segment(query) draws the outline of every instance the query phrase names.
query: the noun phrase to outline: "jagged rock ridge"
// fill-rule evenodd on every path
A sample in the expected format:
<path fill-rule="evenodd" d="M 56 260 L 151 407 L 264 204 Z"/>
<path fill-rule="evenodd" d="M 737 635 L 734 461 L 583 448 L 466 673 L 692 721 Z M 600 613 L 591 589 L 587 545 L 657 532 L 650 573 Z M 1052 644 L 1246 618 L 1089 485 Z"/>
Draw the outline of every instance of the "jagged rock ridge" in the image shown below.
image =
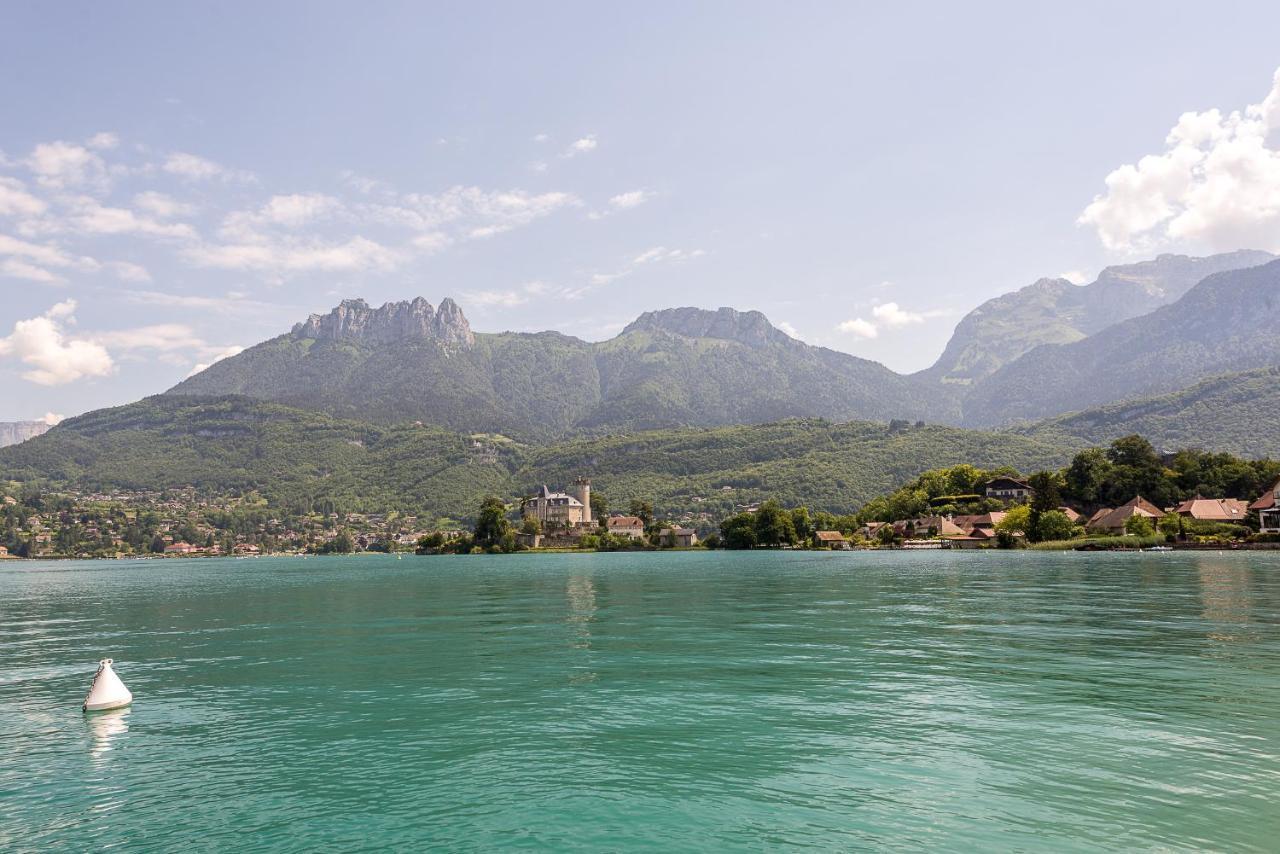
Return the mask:
<path fill-rule="evenodd" d="M 416 339 L 435 339 L 449 346 L 469 348 L 474 345 L 474 335 L 462 311 L 451 298 L 444 298 L 437 312 L 422 296 L 411 301 L 389 302 L 374 310 L 362 299 L 344 300 L 327 315 L 311 314 L 307 320 L 295 325 L 291 333 L 294 338 L 304 339 L 353 341 L 373 345 Z"/>

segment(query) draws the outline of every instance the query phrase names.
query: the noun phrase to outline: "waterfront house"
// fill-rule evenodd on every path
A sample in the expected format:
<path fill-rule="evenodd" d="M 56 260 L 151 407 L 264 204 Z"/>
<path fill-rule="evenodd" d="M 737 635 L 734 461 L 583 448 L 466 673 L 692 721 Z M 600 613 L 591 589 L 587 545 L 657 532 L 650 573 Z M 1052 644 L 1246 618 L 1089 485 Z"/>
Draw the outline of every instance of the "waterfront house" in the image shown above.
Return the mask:
<path fill-rule="evenodd" d="M 688 548 L 697 544 L 698 540 L 695 529 L 675 527 L 663 529 L 659 535 L 663 544 L 669 547 Z"/>
<path fill-rule="evenodd" d="M 1280 477 L 1259 498 L 1249 505 L 1249 509 L 1256 511 L 1258 515 L 1261 533 L 1280 533 Z"/>
<path fill-rule="evenodd" d="M 1094 514 L 1086 525 L 1086 529 L 1092 533 L 1115 535 L 1125 535 L 1127 520 L 1134 516 L 1143 516 L 1149 518 L 1153 524 L 1163 516 L 1163 512 L 1153 504 L 1140 496 L 1134 498 L 1117 508 L 1102 508 Z"/>
<path fill-rule="evenodd" d="M 816 545 L 820 548 L 826 548 L 834 550 L 847 550 L 851 548 L 851 544 L 840 531 L 818 531 L 814 533 Z"/>
<path fill-rule="evenodd" d="M 994 499 L 1010 501 L 1024 501 L 1033 496 L 1035 491 L 1027 482 L 1011 477 L 1001 476 L 988 481 L 985 487 L 985 496 L 990 499 Z"/>
<path fill-rule="evenodd" d="M 1074 524 L 1079 524 L 1082 518 L 1082 514 L 1081 514 L 1072 508 L 1064 505 L 1056 508 L 1061 512 Z"/>
<path fill-rule="evenodd" d="M 1224 522 L 1238 522 L 1244 520 L 1249 508 L 1246 502 L 1236 499 L 1207 499 L 1198 495 L 1193 499 L 1185 501 L 1176 507 L 1175 512 L 1184 517 L 1201 521 Z"/>
<path fill-rule="evenodd" d="M 198 547 L 184 541 L 180 541 L 165 546 L 164 553 L 169 554 L 184 555 L 191 554 L 198 551 Z"/>
<path fill-rule="evenodd" d="M 606 521 L 607 532 L 616 536 L 627 537 L 634 540 L 644 539 L 644 521 L 637 516 L 611 516 Z"/>

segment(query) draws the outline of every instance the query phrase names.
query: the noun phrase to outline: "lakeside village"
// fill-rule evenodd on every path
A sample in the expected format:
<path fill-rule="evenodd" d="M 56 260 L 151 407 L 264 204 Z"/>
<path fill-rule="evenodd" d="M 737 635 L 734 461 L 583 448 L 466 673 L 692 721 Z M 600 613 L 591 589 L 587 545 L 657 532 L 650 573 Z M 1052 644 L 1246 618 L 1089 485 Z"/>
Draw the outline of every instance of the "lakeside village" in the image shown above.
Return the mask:
<path fill-rule="evenodd" d="M 1244 459 L 1192 450 L 1162 455 L 1138 435 L 1078 453 L 1067 468 L 1024 476 L 1011 469 L 985 470 L 966 464 L 927 471 L 892 493 L 873 499 L 857 512 L 843 515 L 768 500 L 743 506 L 719 522 L 703 514 L 661 518 L 648 500 L 631 499 L 624 511 L 616 510 L 580 476 L 562 492 L 543 487 L 515 502 L 489 496 L 480 504 L 472 528 L 438 521 L 427 531 L 416 516 L 399 513 L 349 513 L 323 501 L 303 515 L 279 512 L 257 493 L 227 498 L 201 497 L 194 488 L 153 492 L 43 492 L 30 484 L 0 484 L 0 558 L 253 556 L 271 554 L 347 554 L 355 552 L 498 553 L 537 550 L 633 550 L 719 548 L 863 549 L 872 548 L 939 549 L 1023 548 L 1063 549 L 1214 548 L 1280 548 L 1280 461 Z"/>

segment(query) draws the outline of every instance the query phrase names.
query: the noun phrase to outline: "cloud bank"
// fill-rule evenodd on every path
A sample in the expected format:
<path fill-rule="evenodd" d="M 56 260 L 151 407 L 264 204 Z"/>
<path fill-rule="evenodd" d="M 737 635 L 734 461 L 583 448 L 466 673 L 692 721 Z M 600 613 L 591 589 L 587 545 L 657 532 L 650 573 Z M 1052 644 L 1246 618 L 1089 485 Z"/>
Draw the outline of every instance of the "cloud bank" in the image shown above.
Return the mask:
<path fill-rule="evenodd" d="M 1280 120 L 1280 69 L 1276 71 L 1270 91 L 1259 103 L 1225 114 L 1219 109 L 1184 113 L 1165 139 L 1165 150 L 1114 169 L 1106 178 L 1106 192 L 1094 198 L 1077 221 L 1095 229 L 1104 246 L 1115 251 L 1150 251 L 1167 243 L 1186 242 L 1218 250 L 1245 248 L 1280 250 Z"/>

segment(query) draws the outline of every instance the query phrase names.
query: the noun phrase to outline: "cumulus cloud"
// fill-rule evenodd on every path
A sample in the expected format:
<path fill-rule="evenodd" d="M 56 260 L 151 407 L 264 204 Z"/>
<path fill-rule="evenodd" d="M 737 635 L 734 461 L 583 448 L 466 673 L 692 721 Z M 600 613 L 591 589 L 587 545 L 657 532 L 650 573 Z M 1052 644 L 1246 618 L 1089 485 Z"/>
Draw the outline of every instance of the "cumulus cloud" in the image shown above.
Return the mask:
<path fill-rule="evenodd" d="M 106 179 L 106 166 L 102 158 L 85 147 L 72 143 L 55 141 L 37 144 L 25 162 L 41 185 L 55 189 L 73 188 L 89 185 L 102 185 Z"/>
<path fill-rule="evenodd" d="M 1164 150 L 1113 170 L 1105 179 L 1107 190 L 1084 209 L 1077 222 L 1093 227 L 1108 249 L 1146 251 L 1163 244 L 1182 241 L 1202 244 L 1215 249 L 1253 248 L 1280 249 L 1280 151 L 1273 147 L 1275 131 L 1280 130 L 1280 69 L 1276 70 L 1270 93 L 1260 102 L 1226 114 L 1218 109 L 1184 113 L 1166 137 Z"/>
<path fill-rule="evenodd" d="M 609 199 L 610 206 L 616 209 L 629 209 L 637 207 L 652 199 L 654 194 L 644 189 L 640 189 L 619 194 L 614 196 Z"/>
<path fill-rule="evenodd" d="M 890 327 L 898 327 L 923 322 L 925 317 L 921 314 L 904 310 L 895 302 L 888 302 L 875 306 L 872 310 L 872 314 L 880 324 Z"/>
<path fill-rule="evenodd" d="M 788 322 L 784 321 L 780 321 L 775 324 L 778 329 L 782 331 L 790 337 L 795 339 L 800 340 L 800 334 L 794 326 Z"/>
<path fill-rule="evenodd" d="M 895 302 L 886 302 L 874 305 L 871 310 L 871 321 L 861 316 L 839 323 L 836 327 L 838 331 L 855 335 L 867 339 L 874 339 L 879 337 L 881 331 L 897 329 L 923 323 L 930 318 L 941 317 L 951 313 L 945 309 L 916 312 L 907 310 Z"/>
<path fill-rule="evenodd" d="M 106 376 L 114 370 L 114 364 L 106 348 L 96 342 L 71 338 L 66 334 L 65 325 L 72 321 L 77 304 L 73 299 L 56 304 L 41 316 L 16 322 L 10 335 L 0 339 L 0 357 L 17 359 L 29 368 L 22 375 L 24 379 L 36 384 L 48 386 L 63 385 L 83 378 Z"/>
<path fill-rule="evenodd" d="M 842 332 L 850 333 L 862 338 L 871 339 L 878 337 L 878 330 L 876 325 L 860 317 L 839 323 L 837 329 Z"/>
<path fill-rule="evenodd" d="M 245 348 L 241 346 L 232 346 L 221 350 L 214 354 L 208 361 L 195 364 L 187 375 L 188 378 L 205 370 L 213 364 L 241 353 Z"/>
<path fill-rule="evenodd" d="M 570 158 L 593 151 L 598 147 L 598 141 L 594 133 L 580 138 L 571 143 L 565 151 L 562 156 L 566 158 Z"/>
<path fill-rule="evenodd" d="M 27 216 L 36 216 L 43 213 L 47 208 L 46 202 L 29 193 L 23 183 L 17 179 L 0 176 L 0 215 Z"/>
<path fill-rule="evenodd" d="M 167 194 L 155 191 L 140 192 L 134 196 L 134 203 L 135 207 L 160 219 L 167 219 L 180 216 L 187 216 L 195 213 L 195 206 L 178 200 Z"/>
<path fill-rule="evenodd" d="M 65 420 L 65 416 L 64 415 L 51 412 L 46 412 L 41 421 L 50 426 L 55 426 Z"/>
<path fill-rule="evenodd" d="M 110 150 L 118 147 L 120 141 L 118 135 L 112 132 L 101 132 L 94 135 L 87 140 L 86 144 L 89 148 L 97 150 Z"/>

